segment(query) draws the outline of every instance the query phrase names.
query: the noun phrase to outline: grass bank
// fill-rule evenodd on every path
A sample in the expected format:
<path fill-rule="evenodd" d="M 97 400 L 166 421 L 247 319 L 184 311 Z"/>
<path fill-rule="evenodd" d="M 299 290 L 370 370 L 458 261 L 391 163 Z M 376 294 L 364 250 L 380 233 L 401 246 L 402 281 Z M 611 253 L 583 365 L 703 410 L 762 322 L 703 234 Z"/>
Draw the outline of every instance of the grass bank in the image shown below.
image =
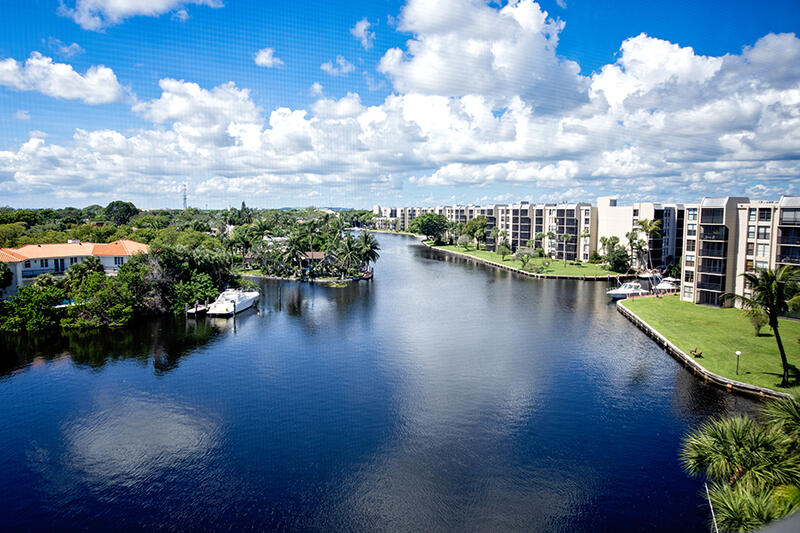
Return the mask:
<path fill-rule="evenodd" d="M 624 301 L 623 305 L 638 316 L 688 355 L 696 348 L 703 352 L 701 357 L 695 360 L 708 370 L 723 377 L 771 389 L 795 394 L 800 393 L 800 351 L 800 322 L 792 320 L 781 320 L 779 328 L 790 366 L 790 389 L 778 388 L 783 371 L 775 339 L 770 328 L 764 327 L 760 336 L 756 337 L 752 326 L 739 309 L 723 309 L 702 306 L 680 301 L 677 295 L 660 298 L 641 298 Z M 736 350 L 741 351 L 739 373 L 736 374 Z"/>
<path fill-rule="evenodd" d="M 610 270 L 605 265 L 586 263 L 574 264 L 568 261 L 565 267 L 563 260 L 550 260 L 550 264 L 538 273 L 549 275 L 580 276 L 599 276 L 618 275 L 618 273 Z M 515 259 L 509 254 L 504 260 L 501 255 L 494 252 L 483 250 L 477 250 L 473 244 L 466 248 L 456 245 L 440 245 L 433 248 L 457 252 L 494 262 L 522 270 L 533 271 L 532 266 L 543 266 L 544 258 L 536 258 L 529 261 L 527 269 L 523 268 L 522 262 Z"/>

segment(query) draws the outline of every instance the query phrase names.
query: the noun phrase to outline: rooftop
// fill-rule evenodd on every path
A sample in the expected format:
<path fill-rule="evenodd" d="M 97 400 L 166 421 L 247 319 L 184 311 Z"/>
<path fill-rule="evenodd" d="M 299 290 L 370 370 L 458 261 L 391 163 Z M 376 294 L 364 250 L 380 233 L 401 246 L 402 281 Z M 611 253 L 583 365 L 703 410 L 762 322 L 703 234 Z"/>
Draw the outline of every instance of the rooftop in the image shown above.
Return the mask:
<path fill-rule="evenodd" d="M 5 248 L 0 249 L 0 259 L 4 262 L 18 262 L 31 259 L 37 259 L 63 257 L 108 256 L 129 256 L 139 253 L 149 253 L 148 245 L 129 240 L 119 240 L 111 243 L 100 243 L 78 242 L 42 244 L 29 244 L 15 249 Z"/>

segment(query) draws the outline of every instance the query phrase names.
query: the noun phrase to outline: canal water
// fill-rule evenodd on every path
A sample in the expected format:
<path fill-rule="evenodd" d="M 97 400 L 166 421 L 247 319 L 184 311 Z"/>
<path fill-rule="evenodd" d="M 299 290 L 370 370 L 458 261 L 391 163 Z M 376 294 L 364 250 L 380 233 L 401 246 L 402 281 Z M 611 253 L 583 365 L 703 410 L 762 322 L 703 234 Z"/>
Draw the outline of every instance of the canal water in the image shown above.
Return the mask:
<path fill-rule="evenodd" d="M 0 522 L 3 530 L 248 530 L 252 529 L 377 531 L 708 531 L 700 480 L 688 478 L 677 461 L 681 437 L 712 416 L 754 411 L 755 403 L 702 384 L 622 317 L 605 295 L 606 283 L 527 279 L 425 248 L 409 236 L 379 235 L 381 258 L 375 267 L 375 280 L 343 288 L 265 281 L 260 306 L 231 320 L 162 320 L 111 332 L 2 339 L 0 348 Z"/>

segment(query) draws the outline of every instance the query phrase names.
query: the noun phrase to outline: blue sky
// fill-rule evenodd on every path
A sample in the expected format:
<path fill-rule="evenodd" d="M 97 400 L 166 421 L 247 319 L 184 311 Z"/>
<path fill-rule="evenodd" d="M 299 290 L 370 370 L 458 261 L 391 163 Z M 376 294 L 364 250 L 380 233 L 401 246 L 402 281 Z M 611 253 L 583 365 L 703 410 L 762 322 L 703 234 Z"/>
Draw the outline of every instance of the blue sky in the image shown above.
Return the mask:
<path fill-rule="evenodd" d="M 146 207 L 178 207 L 180 184 L 188 181 L 192 205 L 216 207 L 247 201 L 256 206 L 324 205 L 368 207 L 375 203 L 412 205 L 529 200 L 589 200 L 609 192 L 629 201 L 648 199 L 693 201 L 704 195 L 731 194 L 768 198 L 799 192 L 800 121 L 800 8 L 796 2 L 608 2 L 524 0 L 497 3 L 475 0 L 276 3 L 239 0 L 34 0 L 3 6 L 0 40 L 0 204 L 37 207 L 104 203 L 119 197 Z"/>

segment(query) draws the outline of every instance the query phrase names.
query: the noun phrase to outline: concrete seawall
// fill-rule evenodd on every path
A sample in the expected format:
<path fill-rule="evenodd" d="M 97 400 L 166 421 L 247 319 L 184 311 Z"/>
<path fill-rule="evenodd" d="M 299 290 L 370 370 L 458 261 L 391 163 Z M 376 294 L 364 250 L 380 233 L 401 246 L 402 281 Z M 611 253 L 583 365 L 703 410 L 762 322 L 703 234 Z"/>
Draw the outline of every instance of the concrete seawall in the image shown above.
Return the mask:
<path fill-rule="evenodd" d="M 763 400 L 770 398 L 792 398 L 790 394 L 733 380 L 716 374 L 703 367 L 695 358 L 688 355 L 624 305 L 624 301 L 619 301 L 616 306 L 618 311 L 635 325 L 649 336 L 666 351 L 687 368 L 705 381 L 730 392 L 738 393 Z"/>
<path fill-rule="evenodd" d="M 593 276 L 542 274 L 534 273 L 471 255 L 455 251 L 438 248 L 422 242 L 423 245 L 435 250 L 445 253 L 465 258 L 497 268 L 528 277 L 544 279 L 565 279 L 591 281 L 610 281 L 614 280 L 619 281 L 633 278 L 636 276 L 618 274 L 602 276 Z"/>

